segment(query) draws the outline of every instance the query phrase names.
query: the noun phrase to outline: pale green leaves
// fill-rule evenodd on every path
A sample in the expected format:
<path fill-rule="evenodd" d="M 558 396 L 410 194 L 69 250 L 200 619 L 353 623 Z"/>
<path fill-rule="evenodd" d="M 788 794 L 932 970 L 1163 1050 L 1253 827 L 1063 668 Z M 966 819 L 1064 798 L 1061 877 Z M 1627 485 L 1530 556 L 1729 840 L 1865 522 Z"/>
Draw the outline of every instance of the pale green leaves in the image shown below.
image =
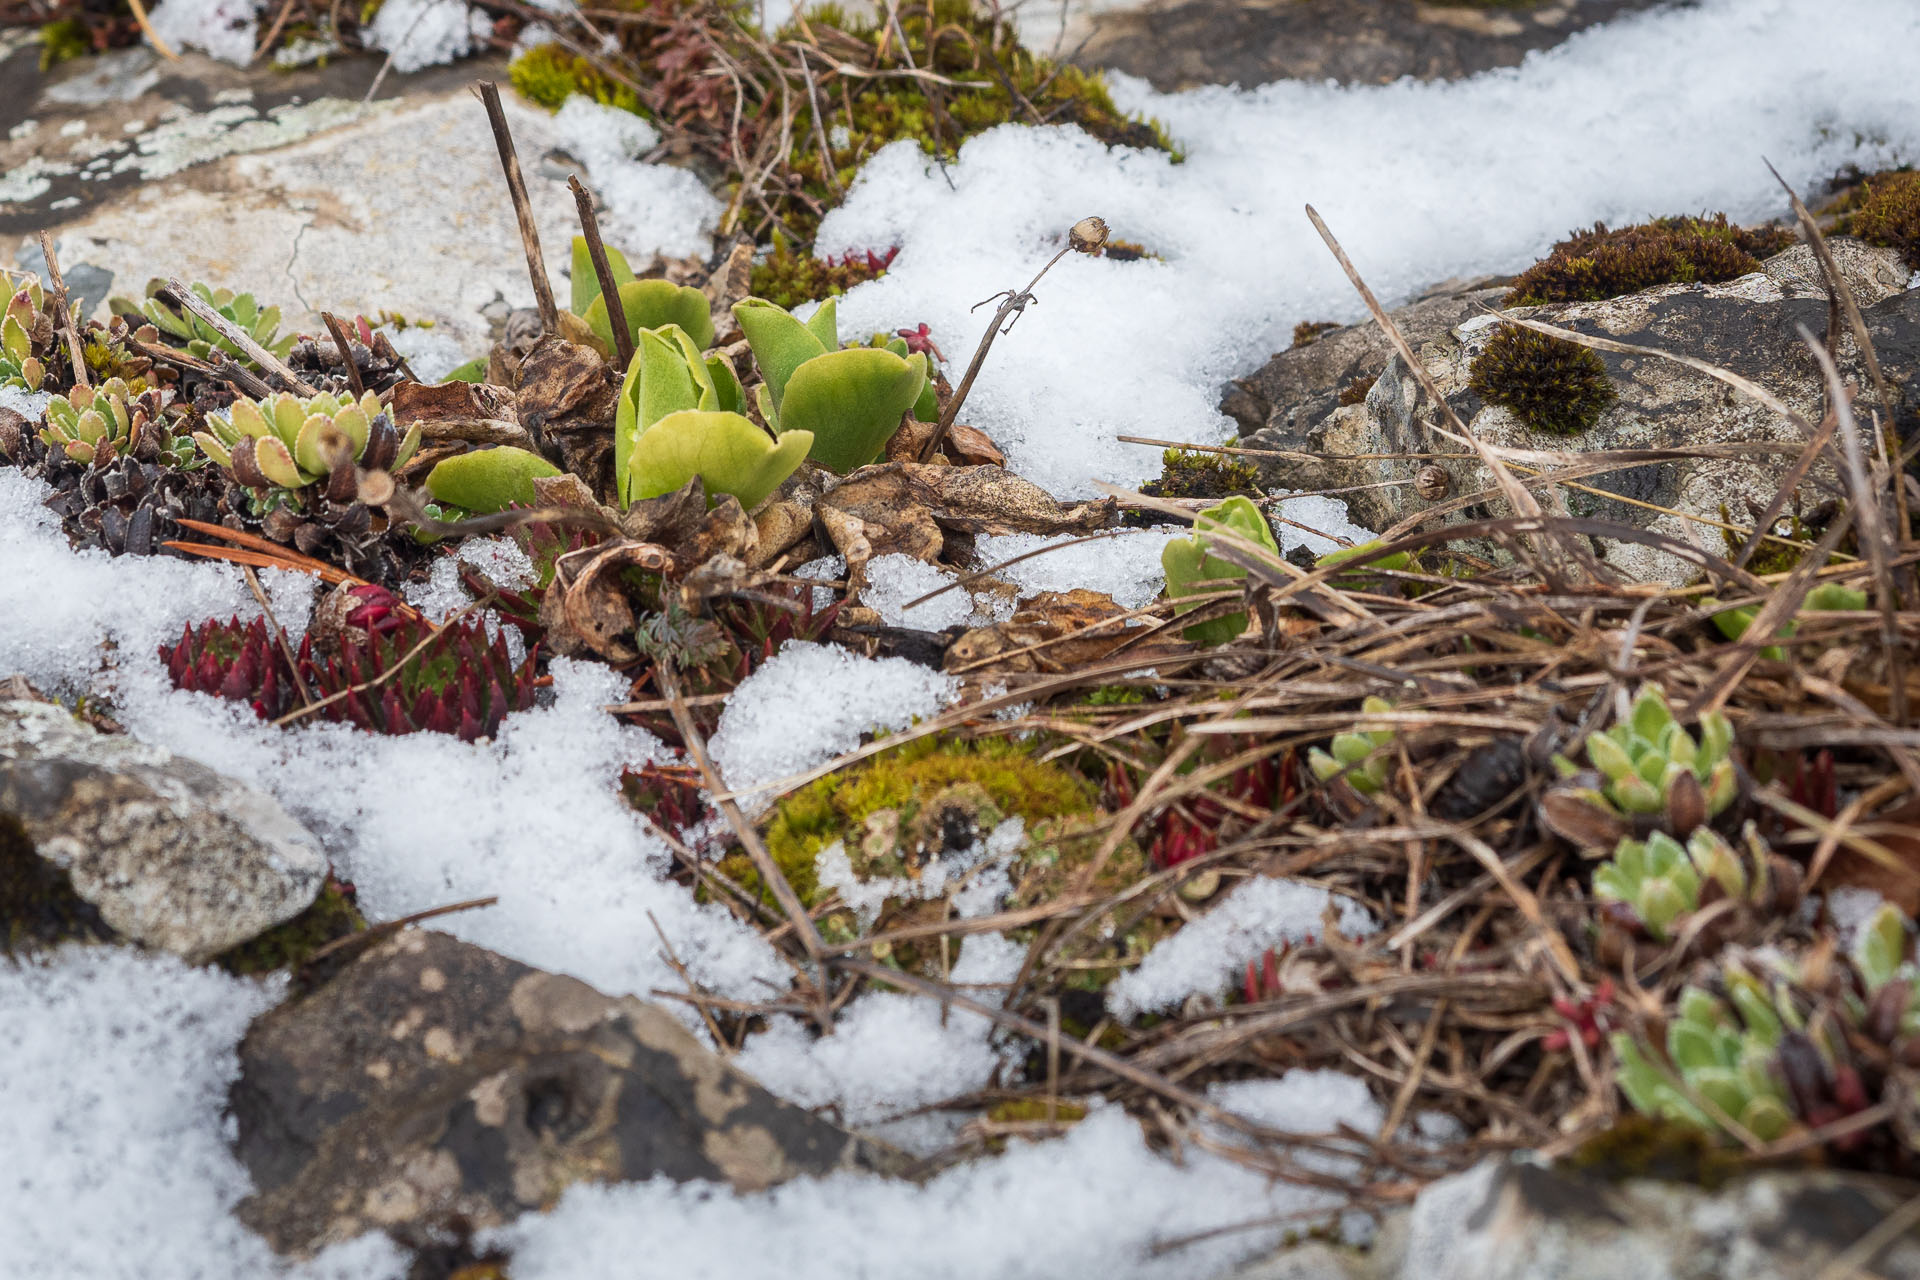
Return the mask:
<path fill-rule="evenodd" d="M 12 293 L 0 321 L 0 386 L 18 386 L 30 391 L 38 391 L 45 376 L 44 363 L 34 355 L 32 336 L 44 304 L 44 295 L 37 281 L 30 276 L 23 285 Z"/>
<path fill-rule="evenodd" d="M 1327 750 L 1316 747 L 1309 750 L 1308 764 L 1317 779 L 1324 783 L 1343 775 L 1354 790 L 1364 795 L 1376 794 L 1385 788 L 1390 775 L 1391 759 L 1385 749 L 1394 741 L 1395 731 L 1391 728 L 1367 730 L 1354 730 L 1337 735 L 1331 741 Z M 1393 711 L 1393 703 L 1376 696 L 1370 696 L 1363 700 L 1362 713 L 1372 715 Z"/>
<path fill-rule="evenodd" d="M 638 342 L 638 333 L 670 325 L 679 326 L 701 350 L 711 344 L 714 336 L 708 300 L 699 290 L 673 284 L 660 278 L 627 282 L 619 286 L 620 300 L 629 332 Z M 612 350 L 614 344 L 605 298 L 596 293 L 582 316 L 596 337 Z"/>
<path fill-rule="evenodd" d="M 251 293 L 236 294 L 228 289 L 216 290 L 198 281 L 189 287 L 195 295 L 258 345 L 275 356 L 285 358 L 297 338 L 290 334 L 281 339 L 277 334 L 281 313 L 278 307 L 261 307 Z M 252 360 L 248 353 L 190 310 L 168 306 L 156 296 L 166 283 L 158 279 L 148 285 L 149 296 L 136 310 L 164 334 L 177 341 L 184 342 L 190 354 L 205 361 L 216 349 L 243 361 Z M 122 299 L 114 300 L 115 312 L 127 315 L 132 308 Z"/>
<path fill-rule="evenodd" d="M 632 500 L 639 501 L 681 489 L 696 476 L 701 477 L 710 499 L 720 494 L 732 494 L 749 511 L 767 497 L 801 464 L 814 440 L 808 431 L 788 431 L 776 440 L 744 416 L 734 412 L 685 410 L 662 417 L 641 436 L 635 447 L 631 465 L 634 482 Z"/>
<path fill-rule="evenodd" d="M 804 323 L 778 306 L 761 299 L 747 299 L 733 308 L 764 381 L 757 408 L 777 432 L 807 431 L 813 436 L 812 460 L 842 474 L 875 461 L 898 426 L 903 415 L 925 403 L 930 386 L 924 354 L 905 355 L 887 346 L 839 349 L 836 302 L 829 297 Z"/>
<path fill-rule="evenodd" d="M 703 358 L 697 342 L 676 324 L 637 332 L 634 354 L 617 401 L 614 438 L 616 484 L 622 506 L 635 500 L 635 486 L 642 482 L 634 461 L 635 446 L 660 420 L 672 414 L 691 411 L 739 414 L 744 410 L 744 393 L 730 363 L 722 357 Z M 706 483 L 707 493 L 732 492 L 718 477 L 709 476 Z"/>
<path fill-rule="evenodd" d="M 1620 814 L 1663 818 L 1680 835 L 1726 809 L 1738 792 L 1738 776 L 1730 754 L 1733 742 L 1732 726 L 1722 713 L 1708 712 L 1699 717 L 1697 738 L 1675 721 L 1662 689 L 1649 683 L 1641 688 L 1627 721 L 1586 739 L 1586 753 L 1591 764 L 1605 779 L 1597 799 Z M 1555 765 L 1567 777 L 1579 772 L 1571 762 L 1556 756 Z"/>
<path fill-rule="evenodd" d="M 40 433 L 41 440 L 50 447 L 60 448 L 74 461 L 84 464 L 109 462 L 130 444 L 132 421 L 128 405 L 128 386 L 122 379 L 115 378 L 97 386 L 77 386 L 65 396 L 53 396 L 46 409 L 46 426 Z"/>
<path fill-rule="evenodd" d="M 1280 552 L 1264 515 L 1247 497 L 1236 496 L 1198 514 L 1191 537 L 1170 541 L 1161 553 L 1168 593 L 1178 615 L 1190 612 L 1207 601 L 1193 597 L 1231 587 L 1245 579 L 1246 569 L 1211 553 L 1210 531 L 1222 531 L 1262 548 L 1277 559 Z M 1248 619 L 1244 611 L 1186 627 L 1185 637 L 1197 645 L 1212 646 L 1231 642 L 1247 629 Z"/>
<path fill-rule="evenodd" d="M 419 445 L 420 429 L 416 423 L 399 439 L 386 409 L 371 390 L 356 400 L 325 393 L 304 399 L 283 392 L 259 402 L 242 397 L 232 405 L 230 422 L 208 416 L 208 429 L 193 436 L 207 456 L 249 486 L 300 489 L 328 475 L 343 458 L 378 468 L 402 467 Z"/>
<path fill-rule="evenodd" d="M 501 446 L 449 457 L 436 464 L 426 479 L 426 486 L 438 501 L 484 515 L 514 505 L 532 506 L 538 499 L 533 480 L 561 474 L 559 468 L 538 455 L 517 447 Z"/>

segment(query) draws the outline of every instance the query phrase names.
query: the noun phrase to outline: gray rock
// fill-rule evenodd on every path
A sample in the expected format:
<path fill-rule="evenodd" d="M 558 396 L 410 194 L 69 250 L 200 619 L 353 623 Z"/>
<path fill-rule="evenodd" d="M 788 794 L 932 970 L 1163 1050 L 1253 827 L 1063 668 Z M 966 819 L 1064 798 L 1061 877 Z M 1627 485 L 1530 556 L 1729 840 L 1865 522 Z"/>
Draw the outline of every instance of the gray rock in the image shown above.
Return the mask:
<path fill-rule="evenodd" d="M 1626 468 L 1580 480 L 1599 494 L 1563 489 L 1571 513 L 1643 528 L 1719 554 L 1726 545 L 1717 521 L 1748 522 L 1751 505 L 1768 502 L 1802 437 L 1790 423 L 1705 375 L 1664 359 L 1601 353 L 1620 398 L 1591 429 L 1572 437 L 1531 430 L 1504 408 L 1485 404 L 1468 387 L 1471 365 L 1499 323 L 1497 316 L 1477 313 L 1438 332 L 1409 332 L 1409 341 L 1455 412 L 1486 443 L 1520 449 L 1578 451 L 1685 448 L 1706 445 L 1774 444 L 1784 448 L 1720 458 L 1694 458 Z M 1808 420 L 1819 418 L 1824 392 L 1816 366 L 1797 334 L 1796 325 L 1823 334 L 1828 312 L 1824 289 L 1803 245 L 1767 260 L 1763 271 L 1715 286 L 1668 285 L 1612 300 L 1516 309 L 1513 313 L 1721 365 L 1769 389 Z M 1266 470 L 1270 481 L 1295 489 L 1339 488 L 1410 479 L 1422 462 L 1361 460 L 1363 454 L 1457 450 L 1428 429 L 1437 414 L 1397 356 L 1389 361 L 1363 404 L 1336 408 L 1309 424 L 1327 394 L 1293 404 L 1275 403 L 1249 445 L 1316 452 L 1320 462 L 1277 462 Z M 1833 250 L 1861 303 L 1883 370 L 1911 407 L 1920 390 L 1920 292 L 1905 290 L 1908 274 L 1895 253 L 1836 238 Z M 1608 539 L 1598 547 L 1602 558 L 1632 580 L 1684 584 L 1700 572 L 1686 559 L 1638 543 Z M 1349 495 L 1356 522 L 1381 531 L 1428 505 L 1409 483 Z M 1446 461 L 1453 496 L 1488 488 L 1492 478 L 1476 462 Z M 1849 335 L 1839 346 L 1843 376 L 1865 387 L 1865 369 Z M 1804 492 L 1810 506 L 1838 492 L 1831 472 L 1816 470 Z M 1452 524 L 1505 512 L 1504 505 L 1494 502 L 1445 517 Z M 1277 376 L 1264 370 L 1249 382 L 1278 386 Z M 1700 519 L 1650 510 L 1667 507 Z"/>
<path fill-rule="evenodd" d="M 241 1074 L 231 1093 L 238 1152 L 257 1188 L 239 1216 L 283 1252 L 304 1253 L 381 1228 L 407 1241 L 429 1236 L 457 1217 L 481 1229 L 551 1205 L 570 1184 L 650 1178 L 723 1181 L 745 1191 L 799 1176 L 852 1168 L 892 1171 L 901 1158 L 774 1097 L 701 1044 L 667 1012 L 636 999 L 608 997 L 574 978 L 542 972 L 440 933 L 411 930 L 375 944 L 314 993 L 260 1016 L 240 1046 Z"/>
<path fill-rule="evenodd" d="M 1714 1189 L 1651 1179 L 1609 1181 L 1516 1155 L 1493 1158 L 1424 1189 L 1411 1209 L 1390 1214 L 1367 1253 L 1312 1244 L 1282 1250 L 1236 1270 L 1228 1280 L 1703 1280 L 1727 1276 L 1747 1280 L 1802 1280 L 1816 1274 L 1915 1195 L 1920 1188 L 1888 1179 L 1821 1170 L 1768 1171 L 1741 1178 Z M 1920 1280 L 1920 1238 L 1909 1231 L 1861 1264 L 1860 1274 L 1891 1280 Z"/>
<path fill-rule="evenodd" d="M 1432 4 L 1417 0 L 1342 0 L 1338 3 L 1274 3 L 1269 0 L 1147 0 L 1146 4 L 1109 0 L 1066 0 L 1066 13 L 1056 4 L 1035 6 L 1023 16 L 1022 30 L 1037 47 L 1077 50 L 1073 59 L 1085 66 L 1115 68 L 1149 80 L 1158 90 L 1171 91 L 1206 84 L 1260 85 L 1283 79 L 1381 84 L 1409 76 L 1421 79 L 1453 79 L 1517 64 L 1530 52 L 1557 45 L 1575 32 L 1652 4 L 1657 0 L 1553 0 L 1531 5 L 1472 3 Z"/>
<path fill-rule="evenodd" d="M 119 937 L 201 962 L 297 915 L 317 897 L 328 866 L 316 840 L 269 795 L 166 750 L 99 733 L 54 704 L 17 698 L 0 701 L 0 817 L 16 822 L 40 859 L 64 871 L 74 891 Z"/>

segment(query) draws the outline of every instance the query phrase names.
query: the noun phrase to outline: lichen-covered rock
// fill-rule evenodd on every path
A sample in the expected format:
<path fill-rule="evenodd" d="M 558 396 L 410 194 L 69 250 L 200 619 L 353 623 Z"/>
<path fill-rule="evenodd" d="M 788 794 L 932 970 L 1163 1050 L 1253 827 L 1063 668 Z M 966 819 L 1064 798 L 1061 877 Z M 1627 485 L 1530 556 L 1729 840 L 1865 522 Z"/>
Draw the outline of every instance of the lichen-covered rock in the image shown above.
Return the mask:
<path fill-rule="evenodd" d="M 1655 357 L 1599 353 L 1618 398 L 1586 427 L 1567 434 L 1530 428 L 1508 408 L 1489 404 L 1472 388 L 1474 363 L 1501 328 L 1501 317 L 1483 312 L 1454 322 L 1438 333 L 1408 337 L 1447 401 L 1480 439 L 1492 445 L 1523 449 L 1589 451 L 1762 445 L 1723 457 L 1678 459 L 1585 477 L 1579 483 L 1605 493 L 1561 490 L 1571 514 L 1634 526 L 1718 552 L 1726 545 L 1720 522 L 1744 525 L 1771 497 L 1804 437 L 1788 421 L 1700 372 Z M 1517 308 L 1507 313 L 1704 360 L 1758 382 L 1810 421 L 1818 420 L 1825 397 L 1820 375 L 1795 326 L 1823 335 L 1828 312 L 1825 290 L 1809 249 L 1799 245 L 1767 260 L 1762 271 L 1716 285 L 1668 285 L 1609 300 Z M 1331 384 L 1297 406 L 1275 403 L 1248 445 L 1320 454 L 1314 462 L 1281 461 L 1264 468 L 1264 480 L 1296 489 L 1366 487 L 1348 497 L 1354 521 L 1381 532 L 1430 503 L 1411 482 L 1426 459 L 1382 460 L 1359 457 L 1387 453 L 1457 452 L 1457 446 L 1429 432 L 1437 413 L 1398 357 L 1390 359 L 1362 404 L 1323 410 Z M 1905 417 L 1920 391 L 1920 292 L 1906 290 L 1909 273 L 1895 252 L 1836 237 L 1829 244 L 1860 304 L 1887 379 L 1906 396 Z M 1625 540 L 1602 540 L 1597 550 L 1605 561 L 1633 581 L 1683 584 L 1698 576 L 1699 566 L 1664 551 Z M 1444 492 L 1458 496 L 1488 489 L 1492 478 L 1471 459 L 1440 461 L 1450 477 Z M 1838 351 L 1844 377 L 1867 387 L 1863 364 L 1849 334 Z M 1452 524 L 1506 512 L 1498 501 L 1445 517 Z M 1832 474 L 1816 471 L 1813 481 L 1832 483 Z"/>
<path fill-rule="evenodd" d="M 23 698 L 0 699 L 0 817 L 23 833 L 39 859 L 63 873 L 72 890 L 119 937 L 201 962 L 297 915 L 316 898 L 328 866 L 315 838 L 267 794 L 164 749 L 97 732 L 57 705 Z"/>
<path fill-rule="evenodd" d="M 612 998 L 571 977 L 540 971 L 441 933 L 412 930 L 375 944 L 316 992 L 268 1012 L 256 1021 L 240 1047 L 241 1075 L 231 1093 L 238 1152 L 256 1186 L 239 1216 L 283 1252 L 304 1254 L 375 1229 L 415 1239 L 462 1218 L 470 1228 L 486 1228 L 552 1205 L 572 1183 L 667 1178 L 720 1181 L 751 1191 L 797 1176 L 853 1168 L 893 1172 L 900 1158 L 774 1096 L 699 1043 L 671 1014 L 634 998 Z"/>

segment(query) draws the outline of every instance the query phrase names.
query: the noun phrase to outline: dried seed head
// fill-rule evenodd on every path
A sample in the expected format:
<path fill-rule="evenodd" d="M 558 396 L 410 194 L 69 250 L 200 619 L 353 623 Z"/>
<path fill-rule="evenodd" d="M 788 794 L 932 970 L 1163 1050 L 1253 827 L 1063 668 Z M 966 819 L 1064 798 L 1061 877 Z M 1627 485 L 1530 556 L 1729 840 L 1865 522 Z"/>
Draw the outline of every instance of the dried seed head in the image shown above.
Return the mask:
<path fill-rule="evenodd" d="M 358 500 L 370 507 L 384 506 L 393 499 L 396 483 L 389 472 L 368 470 L 360 473 L 358 479 Z"/>
<path fill-rule="evenodd" d="M 1450 490 L 1451 482 L 1449 473 L 1442 466 L 1431 464 L 1421 468 L 1415 478 L 1415 488 L 1420 497 L 1429 501 L 1438 501 L 1446 497 Z"/>
<path fill-rule="evenodd" d="M 1069 233 L 1069 243 L 1071 248 L 1080 253 L 1091 254 L 1099 251 L 1107 242 L 1109 231 L 1106 223 L 1099 216 L 1089 216 L 1075 223 Z"/>

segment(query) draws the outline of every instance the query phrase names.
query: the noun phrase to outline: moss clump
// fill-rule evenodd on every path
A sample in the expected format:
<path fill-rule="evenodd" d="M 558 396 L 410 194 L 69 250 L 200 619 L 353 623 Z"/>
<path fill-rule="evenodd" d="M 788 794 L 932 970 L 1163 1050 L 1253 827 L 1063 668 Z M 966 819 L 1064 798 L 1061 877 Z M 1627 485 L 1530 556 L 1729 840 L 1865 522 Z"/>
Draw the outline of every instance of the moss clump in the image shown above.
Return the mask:
<path fill-rule="evenodd" d="M 884 253 L 868 252 L 820 259 L 805 251 L 795 251 L 784 235 L 774 231 L 772 252 L 752 266 L 751 285 L 752 293 L 788 310 L 806 302 L 842 295 L 856 284 L 884 275 L 898 249 L 890 246 Z"/>
<path fill-rule="evenodd" d="M 1337 401 L 1340 406 L 1350 406 L 1364 403 L 1368 395 L 1378 379 L 1378 375 L 1355 377 L 1339 390 Z"/>
<path fill-rule="evenodd" d="M 551 110 L 558 110 L 572 94 L 583 94 L 598 103 L 641 114 L 641 104 L 632 89 L 611 79 L 585 59 L 568 51 L 556 43 L 538 45 L 514 59 L 508 70 L 512 84 L 522 96 Z"/>
<path fill-rule="evenodd" d="M 1079 814 L 1028 824 L 1029 846 L 1013 870 L 1014 889 L 1008 900 L 1009 910 L 1053 902 L 1073 891 L 1082 872 L 1094 861 L 1107 833 L 1106 826 L 1091 814 Z M 1157 942 L 1173 930 L 1173 925 L 1160 915 L 1132 916 L 1137 907 L 1131 904 L 1106 913 L 1093 927 L 1083 931 L 1061 959 L 1070 960 L 1068 989 L 1099 991 L 1126 969 L 1138 964 Z M 1147 855 L 1131 838 L 1118 846 L 1088 888 L 1096 899 L 1110 899 L 1138 882 L 1152 871 Z M 1018 931 L 1015 938 L 1027 936 L 1027 931 Z"/>
<path fill-rule="evenodd" d="M 977 788 L 1001 814 L 1024 819 L 1030 828 L 1046 819 L 1089 812 L 1093 805 L 1092 789 L 1081 777 L 1060 765 L 1038 761 L 1018 745 L 995 738 L 974 742 L 921 739 L 880 755 L 864 766 L 818 780 L 779 803 L 765 834 L 769 852 L 803 902 L 813 906 L 821 896 L 815 865 L 820 850 L 841 839 L 850 849 L 860 847 L 871 816 L 892 810 L 899 832 L 918 831 L 920 811 L 960 787 Z M 752 892 L 761 892 L 760 879 L 745 854 L 737 853 L 722 861 L 721 871 Z"/>
<path fill-rule="evenodd" d="M 1507 323 L 1497 329 L 1471 367 L 1469 387 L 1488 402 L 1508 408 L 1532 429 L 1571 435 L 1590 428 L 1617 397 L 1603 361 L 1595 352 L 1577 344 Z"/>
<path fill-rule="evenodd" d="M 1678 216 L 1613 230 L 1598 222 L 1591 230 L 1575 232 L 1516 279 L 1504 302 L 1507 306 L 1602 300 L 1669 283 L 1714 283 L 1761 270 L 1760 259 L 1790 246 L 1795 238 L 1784 229 L 1771 227 L 1749 229 L 1733 226 L 1722 213 L 1703 218 Z"/>
<path fill-rule="evenodd" d="M 1839 228 L 1843 233 L 1857 236 L 1871 244 L 1898 250 L 1909 268 L 1920 269 L 1920 171 L 1903 170 L 1877 174 L 1867 178 L 1850 203 L 1851 207 L 1840 219 Z"/>
<path fill-rule="evenodd" d="M 1707 1130 L 1637 1113 L 1621 1116 L 1612 1126 L 1575 1149 L 1564 1161 L 1570 1167 L 1608 1179 L 1652 1178 L 1695 1184 L 1711 1191 L 1742 1169 L 1739 1156 L 1721 1148 Z"/>
<path fill-rule="evenodd" d="M 1235 495 L 1260 497 L 1257 468 L 1252 462 L 1234 455 L 1192 451 L 1172 447 L 1163 453 L 1163 475 L 1142 487 L 1145 494 L 1171 499 L 1200 499 L 1216 502 Z"/>
<path fill-rule="evenodd" d="M 329 874 L 317 899 L 296 917 L 215 957 L 215 963 L 235 976 L 251 976 L 300 968 L 314 952 L 332 941 L 367 929 L 367 923 L 358 909 L 353 886 Z"/>
<path fill-rule="evenodd" d="M 44 72 L 64 61 L 96 52 L 91 33 L 85 22 L 77 18 L 68 18 L 47 23 L 40 28 L 41 52 L 39 58 L 39 69 Z"/>
<path fill-rule="evenodd" d="M 1087 1114 L 1085 1106 L 1062 1099 L 1054 1101 L 1050 1111 L 1047 1100 L 1042 1098 L 1021 1098 L 1002 1101 L 993 1105 L 987 1112 L 987 1118 L 994 1123 L 1043 1123 L 1047 1122 L 1070 1123 L 1083 1119 Z"/>
<path fill-rule="evenodd" d="M 1296 323 L 1292 336 L 1292 348 L 1296 349 L 1310 346 L 1324 334 L 1343 327 L 1337 322 L 1304 322 Z"/>
<path fill-rule="evenodd" d="M 16 819 L 0 813 L 0 952 L 8 955 L 71 941 L 111 941 L 117 936 L 92 905 L 79 898 L 65 870 L 39 857 L 28 834 Z"/>
<path fill-rule="evenodd" d="M 1099 255 L 1115 261 L 1164 260 L 1161 255 L 1152 252 L 1138 242 L 1110 238 L 1099 251 Z"/>

